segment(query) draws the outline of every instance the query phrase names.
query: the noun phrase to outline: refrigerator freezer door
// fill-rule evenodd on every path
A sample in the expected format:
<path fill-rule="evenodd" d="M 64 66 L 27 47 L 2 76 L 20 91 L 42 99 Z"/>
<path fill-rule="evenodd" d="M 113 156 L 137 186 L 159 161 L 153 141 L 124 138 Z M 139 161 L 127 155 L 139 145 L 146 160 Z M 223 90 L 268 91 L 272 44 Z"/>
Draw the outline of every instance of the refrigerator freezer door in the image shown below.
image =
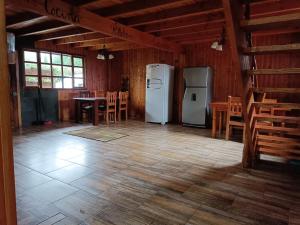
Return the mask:
<path fill-rule="evenodd" d="M 184 78 L 186 87 L 206 87 L 208 84 L 208 67 L 193 67 L 189 68 L 185 68 L 184 71 Z"/>
<path fill-rule="evenodd" d="M 148 79 L 147 77 L 146 96 L 146 113 L 145 118 L 147 123 L 148 122 L 160 123 L 162 122 L 163 114 L 163 89 L 162 80 L 158 79 Z"/>
<path fill-rule="evenodd" d="M 200 126 L 205 126 L 206 118 L 207 98 L 207 88 L 186 88 L 183 101 L 183 108 L 182 117 L 183 115 L 182 121 L 184 124 L 188 124 Z"/>

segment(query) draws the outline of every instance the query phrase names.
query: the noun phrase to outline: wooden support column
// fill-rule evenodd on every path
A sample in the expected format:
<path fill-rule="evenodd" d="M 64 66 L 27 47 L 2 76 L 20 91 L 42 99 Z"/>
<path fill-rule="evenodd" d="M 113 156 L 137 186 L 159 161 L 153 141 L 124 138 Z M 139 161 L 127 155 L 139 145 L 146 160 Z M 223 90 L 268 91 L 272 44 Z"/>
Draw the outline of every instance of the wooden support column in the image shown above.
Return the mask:
<path fill-rule="evenodd" d="M 233 62 L 238 74 L 239 74 L 240 82 L 242 85 L 242 91 L 241 95 L 243 100 L 243 113 L 244 119 L 246 126 L 246 136 L 244 146 L 243 154 L 243 158 L 242 162 L 244 167 L 251 167 L 254 153 L 253 150 L 252 137 L 250 127 L 250 118 L 249 114 L 251 103 L 253 100 L 253 94 L 251 91 L 251 80 L 247 72 L 250 68 L 250 60 L 249 56 L 243 54 L 243 48 L 247 48 L 247 43 L 245 33 L 240 28 L 240 22 L 243 18 L 243 7 L 241 1 L 235 0 L 223 0 L 223 5 L 226 24 L 226 29 L 230 45 L 232 56 Z"/>
<path fill-rule="evenodd" d="M 16 202 L 15 191 L 14 172 L 13 153 L 12 140 L 11 125 L 10 114 L 9 85 L 7 53 L 7 41 L 5 23 L 5 5 L 4 0 L 0 0 L 0 47 L 0 81 L 1 85 L 0 92 L 0 225 L 17 225 L 16 212 Z"/>

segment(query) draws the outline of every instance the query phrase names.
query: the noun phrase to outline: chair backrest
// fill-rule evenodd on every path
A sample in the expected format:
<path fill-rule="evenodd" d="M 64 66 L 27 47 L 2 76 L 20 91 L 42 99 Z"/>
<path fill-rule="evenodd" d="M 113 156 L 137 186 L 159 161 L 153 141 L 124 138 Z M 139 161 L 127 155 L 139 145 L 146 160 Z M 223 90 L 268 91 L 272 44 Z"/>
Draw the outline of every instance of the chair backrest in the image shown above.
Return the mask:
<path fill-rule="evenodd" d="M 103 91 L 96 90 L 94 91 L 93 92 L 95 97 L 105 97 L 106 93 L 107 92 Z"/>
<path fill-rule="evenodd" d="M 128 100 L 128 94 L 129 96 L 128 91 L 125 92 L 119 92 L 119 104 L 120 106 L 123 105 L 127 104 Z"/>
<path fill-rule="evenodd" d="M 106 95 L 106 100 L 107 106 L 116 106 L 117 98 L 117 92 L 107 92 Z"/>
<path fill-rule="evenodd" d="M 233 116 L 242 117 L 242 104 L 241 99 L 240 97 L 236 97 L 228 96 L 228 112 L 227 112 L 229 116 Z"/>
<path fill-rule="evenodd" d="M 91 93 L 88 91 L 80 91 L 80 94 L 79 92 L 80 97 L 86 98 L 87 97 L 91 97 Z"/>

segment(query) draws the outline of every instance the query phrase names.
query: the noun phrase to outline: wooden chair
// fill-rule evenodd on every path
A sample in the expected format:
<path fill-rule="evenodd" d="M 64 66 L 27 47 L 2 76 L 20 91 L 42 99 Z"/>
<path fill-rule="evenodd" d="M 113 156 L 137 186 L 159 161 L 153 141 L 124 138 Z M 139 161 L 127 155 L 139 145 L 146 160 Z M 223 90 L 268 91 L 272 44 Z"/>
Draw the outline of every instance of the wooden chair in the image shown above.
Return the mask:
<path fill-rule="evenodd" d="M 106 96 L 106 92 L 104 91 L 95 90 L 93 91 L 94 97 L 105 97 Z"/>
<path fill-rule="evenodd" d="M 227 116 L 226 129 L 226 133 L 225 137 L 228 141 L 230 137 L 232 132 L 231 132 L 233 127 L 243 129 L 243 143 L 245 139 L 245 123 L 243 122 L 242 113 L 242 104 L 241 99 L 240 97 L 236 97 L 228 96 L 228 105 Z"/>
<path fill-rule="evenodd" d="M 128 91 L 124 92 L 119 92 L 119 105 L 118 103 L 119 108 L 118 111 L 119 111 L 118 115 L 119 119 L 119 121 L 121 121 L 122 113 L 122 111 L 125 111 L 125 117 L 127 121 L 128 117 Z"/>
<path fill-rule="evenodd" d="M 106 107 L 105 114 L 107 124 L 109 124 L 110 121 L 112 121 L 116 122 L 117 118 L 117 92 L 107 92 L 106 97 Z"/>
<path fill-rule="evenodd" d="M 82 120 L 83 115 L 86 115 L 88 117 L 88 121 L 91 122 L 92 120 L 92 115 L 93 111 L 92 113 L 93 106 L 89 103 L 83 103 L 82 105 L 81 103 L 80 110 L 80 115 Z M 86 98 L 91 97 L 91 92 L 89 91 L 81 91 L 80 90 L 79 95 L 82 98 Z"/>

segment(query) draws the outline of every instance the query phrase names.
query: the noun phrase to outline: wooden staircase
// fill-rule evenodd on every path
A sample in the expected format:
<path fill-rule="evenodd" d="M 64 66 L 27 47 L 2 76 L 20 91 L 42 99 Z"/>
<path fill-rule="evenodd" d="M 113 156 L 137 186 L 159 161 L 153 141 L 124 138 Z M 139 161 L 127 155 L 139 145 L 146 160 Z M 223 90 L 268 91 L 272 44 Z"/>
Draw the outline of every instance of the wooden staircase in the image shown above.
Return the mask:
<path fill-rule="evenodd" d="M 260 159 L 261 154 L 275 156 L 283 158 L 287 160 L 300 160 L 300 98 L 298 97 L 300 93 L 300 87 L 293 88 L 289 87 L 261 87 L 258 82 L 259 76 L 264 75 L 275 77 L 279 75 L 300 75 L 300 68 L 291 68 L 271 69 L 257 68 L 255 55 L 293 53 L 300 52 L 300 43 L 290 43 L 283 45 L 259 46 L 252 46 L 252 32 L 269 30 L 293 28 L 300 25 L 300 13 L 296 13 L 290 14 L 251 19 L 250 7 L 251 1 L 223 0 L 224 11 L 227 27 L 227 32 L 231 48 L 233 60 L 240 73 L 240 80 L 243 86 L 243 110 L 246 126 L 246 142 L 244 147 L 243 162 L 244 167 L 251 167 Z M 278 98 L 278 102 L 274 103 L 264 102 L 265 97 L 272 93 L 272 96 L 280 96 L 282 93 L 286 95 L 297 96 L 294 98 L 298 102 L 286 102 L 282 99 Z M 280 115 L 274 113 L 275 107 L 278 111 L 287 112 Z M 269 109 L 271 113 L 265 113 L 260 109 Z"/>

